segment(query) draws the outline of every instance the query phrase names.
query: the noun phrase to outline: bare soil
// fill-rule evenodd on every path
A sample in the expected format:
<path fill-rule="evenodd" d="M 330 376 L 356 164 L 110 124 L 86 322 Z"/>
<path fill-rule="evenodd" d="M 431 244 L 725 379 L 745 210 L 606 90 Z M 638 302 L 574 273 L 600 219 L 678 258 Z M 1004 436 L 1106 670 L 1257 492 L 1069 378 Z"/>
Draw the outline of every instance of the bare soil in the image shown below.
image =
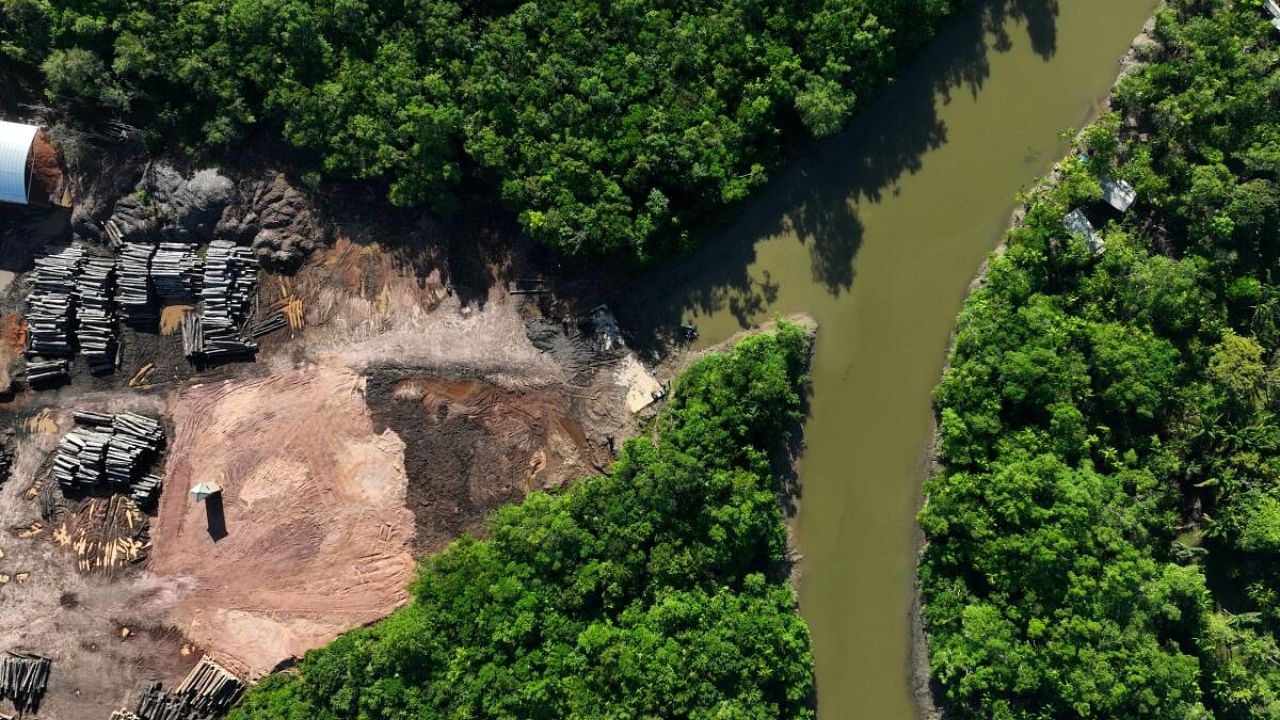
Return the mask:
<path fill-rule="evenodd" d="M 137 691 L 146 681 L 179 682 L 199 658 L 199 650 L 166 622 L 177 590 L 169 580 L 148 574 L 136 565 L 120 567 L 109 573 L 79 573 L 74 554 L 52 542 L 57 523 L 47 494 L 31 487 L 38 483 L 48 487 L 43 469 L 49 453 L 70 425 L 69 412 L 46 407 L 10 415 L 19 436 L 12 478 L 0 488 L 0 581 L 0 617 L 0 650 L 23 650 L 41 654 L 52 659 L 52 670 L 47 691 L 38 716 L 63 720 L 102 720 L 113 709 L 134 703 Z M 7 701 L 0 701 L 0 713 L 12 710 Z M 145 398 L 136 409 L 149 411 Z M 87 401 L 84 407 L 102 407 Z"/>
<path fill-rule="evenodd" d="M 407 600 L 406 587 L 413 571 L 413 515 L 405 509 L 404 445 L 394 433 L 376 432 L 363 398 L 363 379 L 345 370 L 308 368 L 261 379 L 196 386 L 179 394 L 172 412 L 176 429 L 168 456 L 166 486 L 152 534 L 154 546 L 148 569 L 180 586 L 172 618 L 175 624 L 228 668 L 256 676 L 337 636 L 342 631 L 383 617 Z M 222 486 L 221 502 L 194 503 L 184 490 L 203 481 Z"/>

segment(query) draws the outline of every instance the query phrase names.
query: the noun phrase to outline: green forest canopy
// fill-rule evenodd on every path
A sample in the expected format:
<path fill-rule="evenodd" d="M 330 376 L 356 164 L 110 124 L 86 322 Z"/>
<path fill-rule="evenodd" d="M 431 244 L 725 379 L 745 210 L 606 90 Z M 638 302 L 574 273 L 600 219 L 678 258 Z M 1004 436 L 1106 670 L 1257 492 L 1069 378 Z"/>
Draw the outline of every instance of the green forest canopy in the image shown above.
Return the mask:
<path fill-rule="evenodd" d="M 1149 62 L 1117 87 L 1116 111 L 1082 134 L 1081 156 L 1065 160 L 1060 184 L 1031 193 L 1025 225 L 1009 233 L 1007 253 L 993 259 L 985 285 L 968 300 L 960 320 L 950 368 L 935 393 L 945 470 L 929 482 L 921 521 L 929 540 L 920 568 L 932 662 L 955 717 L 994 720 L 1066 718 L 1280 718 L 1280 330 L 1280 36 L 1257 1 L 1175 0 L 1159 13 Z M 1078 206 L 1105 228 L 1106 252 L 1097 257 L 1063 228 L 1063 214 Z M 1102 203 L 1102 176 L 1128 179 L 1139 190 L 1139 204 L 1122 217 Z"/>
<path fill-rule="evenodd" d="M 609 719 L 769 720 L 812 717 L 813 672 L 808 633 L 785 575 L 786 536 L 777 495 L 782 491 L 772 463 L 801 419 L 810 347 L 808 332 L 784 322 L 775 333 L 748 337 L 729 353 L 710 355 L 678 379 L 670 403 L 658 420 L 656 444 L 644 438 L 628 442 L 610 474 L 581 481 L 561 494 L 534 493 L 523 504 L 502 509 L 490 522 L 490 540 L 462 538 L 440 555 L 424 559 L 409 605 L 377 625 L 347 633 L 324 648 L 308 652 L 297 672 L 272 676 L 251 689 L 229 720 L 291 720 L 477 718 L 522 720 Z"/>
<path fill-rule="evenodd" d="M 767 170 L 795 138 L 827 135 L 839 129 L 865 94 L 883 82 L 961 0 L 543 0 L 536 2 L 453 0 L 5 0 L 0 5 L 0 64 L 11 64 L 10 77 L 0 68 L 0 92 L 20 66 L 41 82 L 58 107 L 79 107 L 87 117 L 113 113 L 139 124 L 152 139 L 177 140 L 193 149 L 214 149 L 234 143 L 250 126 L 266 123 L 298 147 L 314 152 L 331 176 L 387 180 L 392 202 L 448 210 L 463 179 L 476 177 L 496 188 L 529 235 L 566 252 L 612 252 L 641 257 L 689 244 L 692 226 L 764 181 Z"/>

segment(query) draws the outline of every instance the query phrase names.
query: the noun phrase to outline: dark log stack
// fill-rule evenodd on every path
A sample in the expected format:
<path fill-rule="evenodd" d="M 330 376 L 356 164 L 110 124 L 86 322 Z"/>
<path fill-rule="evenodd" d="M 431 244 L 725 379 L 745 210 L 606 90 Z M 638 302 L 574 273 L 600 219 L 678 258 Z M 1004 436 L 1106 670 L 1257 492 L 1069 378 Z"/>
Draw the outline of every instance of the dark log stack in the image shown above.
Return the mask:
<path fill-rule="evenodd" d="M 135 716 L 140 720 L 209 720 L 222 716 L 239 698 L 244 688 L 240 680 L 209 658 L 205 656 L 173 693 L 165 692 L 159 682 L 152 683 L 143 694 L 137 706 Z"/>
<path fill-rule="evenodd" d="M 7 481 L 9 477 L 15 453 L 15 443 L 14 432 L 11 428 L 0 434 L 0 485 Z"/>
<path fill-rule="evenodd" d="M 161 243 L 156 250 L 150 265 L 150 277 L 156 293 L 161 300 L 167 304 L 195 302 L 200 276 L 200 261 L 194 245 L 182 243 Z"/>
<path fill-rule="evenodd" d="M 71 343 L 74 319 L 76 282 L 84 258 L 81 250 L 73 245 L 47 249 L 45 254 L 35 260 L 31 291 L 28 297 L 27 322 L 27 352 L 28 365 L 40 365 L 51 358 L 70 357 L 74 351 Z M 28 372 L 28 380 L 33 382 Z"/>
<path fill-rule="evenodd" d="M 112 302 L 116 274 L 115 263 L 112 259 L 92 258 L 86 262 L 76 281 L 77 319 L 77 341 L 80 353 L 85 357 L 91 372 L 96 374 L 110 372 L 115 369 L 117 358 L 116 320 Z"/>
<path fill-rule="evenodd" d="M 136 326 L 144 325 L 154 322 L 157 318 L 153 304 L 149 280 L 152 258 L 156 249 L 149 244 L 125 243 L 119 259 L 116 299 L 117 305 L 126 322 Z"/>
<path fill-rule="evenodd" d="M 9 651 L 0 661 L 0 697 L 10 699 L 19 713 L 36 710 L 47 686 L 51 663 L 50 659 L 34 655 Z"/>
<path fill-rule="evenodd" d="M 73 415 L 78 426 L 64 436 L 54 460 L 54 475 L 64 491 L 83 490 L 104 485 L 119 488 L 129 487 L 132 495 L 136 490 L 149 497 L 158 489 L 158 477 L 144 474 L 154 462 L 164 442 L 163 430 L 157 421 L 135 413 L 109 414 L 76 411 Z"/>
<path fill-rule="evenodd" d="M 240 328 L 248 312 L 256 287 L 256 275 L 255 264 L 251 250 L 223 240 L 215 240 L 209 245 L 205 259 L 201 294 L 202 306 L 199 318 L 183 318 L 184 350 L 189 357 L 199 357 L 215 361 L 251 355 L 256 351 L 256 344 L 242 336 Z"/>
<path fill-rule="evenodd" d="M 27 359 L 26 375 L 28 383 L 34 387 L 47 387 L 67 380 L 70 376 L 70 362 L 66 360 L 59 360 L 43 361 Z"/>

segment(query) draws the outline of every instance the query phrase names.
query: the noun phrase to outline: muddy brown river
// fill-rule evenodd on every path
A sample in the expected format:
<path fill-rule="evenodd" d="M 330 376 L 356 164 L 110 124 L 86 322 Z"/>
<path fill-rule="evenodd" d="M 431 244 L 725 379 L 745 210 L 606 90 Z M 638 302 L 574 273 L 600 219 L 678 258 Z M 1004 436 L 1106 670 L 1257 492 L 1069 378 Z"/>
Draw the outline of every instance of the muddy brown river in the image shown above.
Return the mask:
<path fill-rule="evenodd" d="M 813 635 L 820 719 L 907 720 L 916 716 L 910 681 L 910 619 L 915 551 L 914 519 L 931 433 L 930 394 L 940 375 L 950 332 L 971 278 L 1005 231 L 1018 191 L 1046 172 L 1066 150 L 1063 130 L 1080 127 L 1094 116 L 1118 73 L 1120 60 L 1156 5 L 1155 0 L 986 0 L 951 21 L 924 55 L 841 135 L 789 166 L 699 253 L 645 283 L 646 313 L 671 322 L 678 316 L 698 324 L 704 346 L 776 314 L 805 311 L 820 322 L 796 530 L 803 555 L 799 603 Z"/>

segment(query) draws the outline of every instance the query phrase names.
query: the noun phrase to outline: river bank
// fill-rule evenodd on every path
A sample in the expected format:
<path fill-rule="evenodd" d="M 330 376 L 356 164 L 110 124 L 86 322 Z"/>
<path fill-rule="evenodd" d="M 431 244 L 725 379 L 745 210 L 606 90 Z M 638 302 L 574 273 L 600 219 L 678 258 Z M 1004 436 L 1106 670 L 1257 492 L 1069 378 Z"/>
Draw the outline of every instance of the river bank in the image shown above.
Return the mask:
<path fill-rule="evenodd" d="M 946 717 L 945 700 L 941 686 L 932 673 L 929 658 L 929 638 L 923 617 L 922 598 L 918 576 L 913 584 L 910 612 L 910 669 L 912 694 L 916 704 L 917 716 L 920 720 L 941 720 Z M 1119 63 L 1121 68 L 1104 103 L 1109 108 L 1116 88 L 1129 75 L 1143 64 L 1142 53 L 1156 43 L 1153 36 L 1155 18 L 1154 13 L 1131 43 L 1128 51 Z M 923 490 L 924 481 L 943 470 L 939 452 L 940 432 L 935 414 L 929 442 L 922 463 L 925 469 L 920 476 L 916 512 L 920 512 L 929 501 Z M 992 260 L 1007 250 L 1007 235 L 984 260 L 970 282 L 966 292 L 966 299 L 981 287 L 985 281 Z M 1057 185 L 1061 177 L 1060 162 L 1027 192 L 1029 196 Z M 1009 231 L 1021 225 L 1029 203 L 1021 202 L 1009 218 Z M 916 557 L 918 562 L 928 543 L 922 530 L 917 523 L 914 527 Z M 956 334 L 954 327 L 947 343 L 943 375 L 950 369 Z M 1101 115 L 1094 115 L 1084 127 L 1091 125 Z"/>

